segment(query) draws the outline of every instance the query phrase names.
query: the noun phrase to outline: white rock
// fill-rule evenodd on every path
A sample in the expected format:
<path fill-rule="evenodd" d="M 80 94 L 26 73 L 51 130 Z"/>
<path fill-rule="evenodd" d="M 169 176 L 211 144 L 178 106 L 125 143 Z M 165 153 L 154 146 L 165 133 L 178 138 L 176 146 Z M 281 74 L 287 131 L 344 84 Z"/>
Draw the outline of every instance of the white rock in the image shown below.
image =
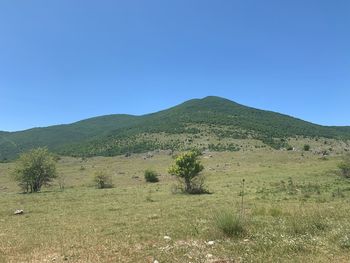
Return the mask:
<path fill-rule="evenodd" d="M 214 245 L 216 243 L 213 241 L 208 241 L 207 244 L 210 245 Z"/>
<path fill-rule="evenodd" d="M 22 214 L 25 212 L 22 210 L 17 210 L 13 213 L 16 215 Z"/>
<path fill-rule="evenodd" d="M 159 261 L 158 260 L 154 260 L 153 263 L 159 263 Z"/>
<path fill-rule="evenodd" d="M 214 256 L 212 254 L 208 254 L 207 253 L 206 258 L 212 258 Z"/>
<path fill-rule="evenodd" d="M 164 236 L 164 240 L 168 240 L 167 241 L 171 240 L 171 237 L 167 236 Z"/>

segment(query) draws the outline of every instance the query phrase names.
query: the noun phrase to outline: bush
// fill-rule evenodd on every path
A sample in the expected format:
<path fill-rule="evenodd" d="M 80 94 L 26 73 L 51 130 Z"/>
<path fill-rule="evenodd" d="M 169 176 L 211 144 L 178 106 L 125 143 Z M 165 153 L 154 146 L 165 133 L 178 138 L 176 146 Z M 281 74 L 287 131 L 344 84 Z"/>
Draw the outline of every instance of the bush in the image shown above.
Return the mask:
<path fill-rule="evenodd" d="M 56 162 L 53 155 L 48 152 L 47 148 L 38 148 L 30 151 L 21 155 L 17 161 L 14 172 L 14 179 L 19 182 L 20 187 L 22 188 L 24 192 L 29 192 L 31 193 L 40 191 L 43 185 L 49 185 L 52 179 L 56 178 Z"/>
<path fill-rule="evenodd" d="M 345 156 L 344 156 L 342 161 L 343 162 L 339 163 L 338 167 L 340 170 L 342 176 L 346 178 L 350 178 L 350 156 L 349 154 Z"/>
<path fill-rule="evenodd" d="M 175 160 L 175 164 L 169 168 L 169 173 L 176 176 L 179 179 L 183 186 L 183 192 L 191 194 L 196 194 L 209 193 L 204 187 L 204 177 L 200 176 L 199 174 L 204 168 L 198 159 L 198 153 L 193 151 L 189 151 L 179 155 Z"/>
<path fill-rule="evenodd" d="M 218 229 L 225 235 L 228 237 L 238 237 L 243 236 L 246 232 L 246 224 L 240 216 L 238 216 L 231 212 L 226 211 L 222 211 L 217 214 L 214 219 L 215 219 L 215 224 Z"/>
<path fill-rule="evenodd" d="M 112 178 L 104 173 L 105 172 L 99 171 L 95 173 L 94 181 L 96 184 L 96 186 L 98 189 L 111 188 L 113 187 Z"/>
<path fill-rule="evenodd" d="M 144 177 L 146 181 L 146 182 L 155 183 L 159 181 L 158 176 L 159 176 L 155 171 L 147 169 L 144 173 Z"/>
<path fill-rule="evenodd" d="M 309 146 L 311 145 L 305 144 L 303 147 L 304 152 L 305 151 L 309 151 L 311 147 Z"/>

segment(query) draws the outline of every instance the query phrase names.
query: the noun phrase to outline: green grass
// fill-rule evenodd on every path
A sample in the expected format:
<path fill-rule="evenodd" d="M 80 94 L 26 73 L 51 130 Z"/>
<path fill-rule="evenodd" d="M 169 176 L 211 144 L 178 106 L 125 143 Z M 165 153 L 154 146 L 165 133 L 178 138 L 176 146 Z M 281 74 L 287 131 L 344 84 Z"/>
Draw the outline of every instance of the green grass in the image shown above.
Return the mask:
<path fill-rule="evenodd" d="M 234 262 L 350 262 L 350 223 L 348 219 L 350 211 L 350 182 L 334 173 L 340 158 L 331 156 L 325 162 L 311 152 L 304 153 L 288 151 L 270 151 L 259 149 L 253 151 L 207 153 L 201 157 L 205 170 L 206 183 L 212 195 L 195 195 L 171 194 L 171 188 L 177 181 L 166 173 L 174 159 L 166 153 L 155 153 L 154 157 L 145 159 L 140 154 L 129 157 L 99 157 L 84 159 L 63 157 L 58 163 L 58 172 L 64 180 L 65 190 L 60 190 L 57 182 L 50 188 L 46 188 L 39 194 L 21 194 L 18 187 L 10 178 L 11 163 L 0 164 L 0 262 L 152 262 L 155 258 L 160 262 Z M 241 181 L 245 178 L 244 215 L 247 223 L 242 234 L 231 238 L 218 229 L 215 218 L 221 210 L 236 213 L 240 208 Z M 104 170 L 113 179 L 114 189 L 96 189 L 93 181 L 94 173 Z M 147 168 L 160 174 L 158 184 L 146 184 L 143 175 Z M 19 217 L 12 214 L 17 209 L 22 209 L 26 212 Z M 170 236 L 172 240 L 166 240 L 163 236 Z M 214 245 L 209 245 L 207 241 L 214 241 Z"/>
<path fill-rule="evenodd" d="M 236 214 L 231 211 L 227 211 L 226 210 L 217 212 L 214 218 L 216 226 L 222 233 L 228 237 L 241 237 L 245 234 L 246 230 L 246 228 L 248 228 L 247 224 L 245 220 L 242 216 Z"/>

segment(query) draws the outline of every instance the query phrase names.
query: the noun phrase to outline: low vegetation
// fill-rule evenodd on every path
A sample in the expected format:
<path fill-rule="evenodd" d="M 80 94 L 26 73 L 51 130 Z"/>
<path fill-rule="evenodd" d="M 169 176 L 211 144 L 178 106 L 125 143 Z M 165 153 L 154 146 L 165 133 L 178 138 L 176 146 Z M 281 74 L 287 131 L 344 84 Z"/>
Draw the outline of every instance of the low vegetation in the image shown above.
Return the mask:
<path fill-rule="evenodd" d="M 346 178 L 350 178 L 350 154 L 348 154 L 344 156 L 342 161 L 340 162 L 338 166 L 340 170 L 342 176 Z"/>
<path fill-rule="evenodd" d="M 310 147 L 311 148 L 309 144 L 306 144 L 303 146 L 303 150 L 306 151 L 310 151 Z"/>
<path fill-rule="evenodd" d="M 95 174 L 94 178 L 94 182 L 95 182 L 97 188 L 100 189 L 111 188 L 113 187 L 112 178 L 104 172 L 102 171 L 97 171 Z"/>
<path fill-rule="evenodd" d="M 229 237 L 242 237 L 247 231 L 247 224 L 243 217 L 234 213 L 231 211 L 219 211 L 221 212 L 217 212 L 214 219 L 216 227 L 226 236 Z"/>
<path fill-rule="evenodd" d="M 60 157 L 56 165 L 57 178 L 52 180 L 49 187 L 43 185 L 40 194 L 19 194 L 17 182 L 13 181 L 12 172 L 16 167 L 15 163 L 0 163 L 0 255 L 0 262 L 155 262 L 237 262 L 350 262 L 350 223 L 348 219 L 350 191 L 349 181 L 340 177 L 336 170 L 340 162 L 344 162 L 341 156 L 329 155 L 326 161 L 313 151 L 303 152 L 301 147 L 308 142 L 300 141 L 298 151 L 276 151 L 258 147 L 253 151 L 225 152 L 205 152 L 200 156 L 195 154 L 194 163 L 206 167 L 195 177 L 204 176 L 212 194 L 208 195 L 196 195 L 172 194 L 170 188 L 180 178 L 184 188 L 184 179 L 167 173 L 170 166 L 176 165 L 176 159 L 167 152 L 154 152 L 150 158 L 144 158 L 144 154 L 134 154 L 130 156 L 83 158 Z M 143 174 L 150 167 L 162 175 L 159 183 L 153 185 L 144 181 Z M 105 182 L 117 182 L 114 188 L 107 190 L 97 189 L 96 175 Z M 12 214 L 18 209 L 25 211 L 20 215 Z"/>
<path fill-rule="evenodd" d="M 148 169 L 144 171 L 144 177 L 146 182 L 154 183 L 159 182 L 159 177 L 158 179 L 159 175 L 157 174 L 158 173 L 152 170 Z"/>

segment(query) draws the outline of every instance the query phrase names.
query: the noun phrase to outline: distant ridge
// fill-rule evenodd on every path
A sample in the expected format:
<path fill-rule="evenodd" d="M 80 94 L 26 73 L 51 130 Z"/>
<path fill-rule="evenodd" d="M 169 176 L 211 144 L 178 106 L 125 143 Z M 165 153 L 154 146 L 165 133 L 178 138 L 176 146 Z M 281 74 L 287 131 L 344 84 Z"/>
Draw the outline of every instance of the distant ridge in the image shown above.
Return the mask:
<path fill-rule="evenodd" d="M 0 132 L 0 160 L 12 159 L 22 152 L 38 146 L 46 146 L 51 150 L 58 153 L 77 156 L 112 155 L 123 154 L 127 152 L 144 152 L 149 150 L 162 149 L 181 150 L 192 145 L 187 142 L 189 137 L 194 138 L 199 142 L 191 146 L 209 147 L 212 143 L 200 143 L 200 138 L 210 141 L 215 138 L 224 139 L 256 139 L 274 148 L 284 147 L 280 139 L 296 136 L 313 137 L 322 137 L 343 140 L 350 140 L 350 127 L 324 126 L 318 125 L 285 115 L 279 113 L 251 108 L 223 98 L 213 96 L 209 96 L 202 99 L 193 99 L 171 108 L 154 113 L 140 116 L 121 114 L 109 115 L 91 118 L 70 124 L 50 126 L 43 128 L 37 128 L 16 132 Z M 222 147 L 223 150 L 236 150 L 232 143 Z"/>

